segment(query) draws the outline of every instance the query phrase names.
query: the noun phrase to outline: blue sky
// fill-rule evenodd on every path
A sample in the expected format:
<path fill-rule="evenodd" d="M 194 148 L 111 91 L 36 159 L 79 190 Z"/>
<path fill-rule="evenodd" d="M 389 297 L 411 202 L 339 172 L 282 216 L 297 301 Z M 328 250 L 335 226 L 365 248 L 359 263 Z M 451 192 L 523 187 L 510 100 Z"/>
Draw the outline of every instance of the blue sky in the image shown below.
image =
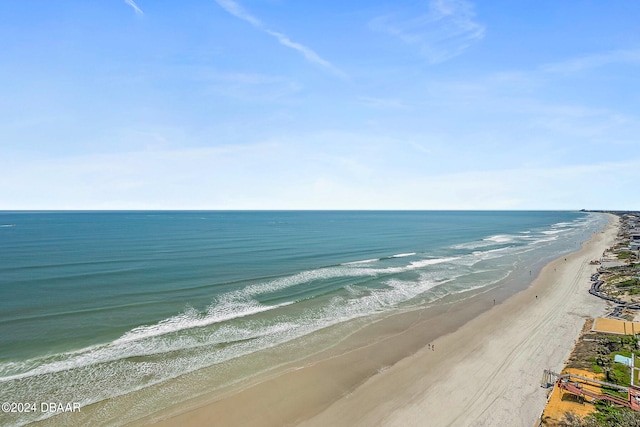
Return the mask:
<path fill-rule="evenodd" d="M 102 0 L 0 2 L 0 209 L 640 209 L 640 2 L 479 0 L 308 2 L 285 0 Z"/>

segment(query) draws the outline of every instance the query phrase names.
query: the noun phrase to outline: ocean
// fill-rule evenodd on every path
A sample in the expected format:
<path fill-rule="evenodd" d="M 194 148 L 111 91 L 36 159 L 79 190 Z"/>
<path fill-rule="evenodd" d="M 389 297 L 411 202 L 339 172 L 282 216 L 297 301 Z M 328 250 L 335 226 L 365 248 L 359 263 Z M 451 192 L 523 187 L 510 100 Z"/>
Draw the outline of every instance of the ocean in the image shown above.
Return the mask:
<path fill-rule="evenodd" d="M 282 363 L 331 345 L 371 319 L 439 304 L 443 298 L 486 290 L 498 286 L 526 286 L 543 264 L 575 249 L 608 222 L 606 215 L 561 211 L 300 211 L 242 211 L 26 212 L 0 211 L 0 402 L 33 403 L 36 411 L 0 411 L 0 425 L 25 425 L 54 415 L 40 407 L 46 402 L 79 404 L 84 415 L 77 424 L 119 425 L 217 387 L 221 388 Z M 136 404 L 124 409 L 112 403 L 135 396 Z"/>

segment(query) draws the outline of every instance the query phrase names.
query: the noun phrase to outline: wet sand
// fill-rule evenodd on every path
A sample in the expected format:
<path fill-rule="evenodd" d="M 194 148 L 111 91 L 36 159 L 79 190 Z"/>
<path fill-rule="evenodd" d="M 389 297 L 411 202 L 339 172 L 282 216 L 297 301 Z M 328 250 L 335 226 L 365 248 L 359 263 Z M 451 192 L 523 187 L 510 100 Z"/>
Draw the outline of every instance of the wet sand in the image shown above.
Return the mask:
<path fill-rule="evenodd" d="M 602 314 L 604 303 L 588 294 L 589 278 L 597 266 L 589 265 L 590 260 L 598 258 L 605 248 L 611 245 L 617 231 L 617 219 L 613 216 L 604 233 L 598 233 L 577 252 L 558 259 L 545 266 L 530 287 L 512 296 L 499 287 L 464 299 L 452 298 L 439 306 L 393 316 L 367 326 L 332 348 L 308 358 L 285 366 L 215 396 L 204 396 L 135 423 L 139 425 L 169 426 L 182 425 L 268 426 L 301 424 L 308 426 L 345 425 L 426 425 L 435 426 L 458 425 L 533 425 L 543 409 L 546 396 L 539 383 L 544 369 L 561 369 L 579 333 L 585 317 Z"/>

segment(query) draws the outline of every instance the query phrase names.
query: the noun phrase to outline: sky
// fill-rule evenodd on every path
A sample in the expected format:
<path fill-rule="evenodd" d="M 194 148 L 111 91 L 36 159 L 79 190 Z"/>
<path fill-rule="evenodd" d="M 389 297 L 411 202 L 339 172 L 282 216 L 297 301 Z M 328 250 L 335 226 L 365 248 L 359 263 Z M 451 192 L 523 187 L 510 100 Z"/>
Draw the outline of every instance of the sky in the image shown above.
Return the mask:
<path fill-rule="evenodd" d="M 41 209 L 601 209 L 640 210 L 640 1 L 534 0 L 317 1 L 267 0 L 25 0 L 0 1 L 0 210 Z"/>

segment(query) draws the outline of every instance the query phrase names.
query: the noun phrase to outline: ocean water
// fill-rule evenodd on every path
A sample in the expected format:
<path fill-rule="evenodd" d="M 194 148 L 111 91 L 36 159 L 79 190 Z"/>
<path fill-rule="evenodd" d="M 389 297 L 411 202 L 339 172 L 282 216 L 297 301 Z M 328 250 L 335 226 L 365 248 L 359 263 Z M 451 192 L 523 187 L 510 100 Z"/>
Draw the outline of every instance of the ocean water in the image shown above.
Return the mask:
<path fill-rule="evenodd" d="M 575 212 L 479 212 L 457 211 L 397 212 L 277 212 L 0 212 L 0 402 L 35 403 L 38 410 L 26 413 L 0 413 L 0 425 L 23 425 L 52 415 L 39 410 L 42 402 L 79 403 L 82 407 L 152 387 L 200 370 L 230 366 L 234 360 L 309 336 L 328 327 L 383 314 L 437 304 L 444 296 L 506 284 L 507 279 L 575 249 L 608 222 L 604 215 Z M 152 400 L 141 406 L 154 407 Z"/>

